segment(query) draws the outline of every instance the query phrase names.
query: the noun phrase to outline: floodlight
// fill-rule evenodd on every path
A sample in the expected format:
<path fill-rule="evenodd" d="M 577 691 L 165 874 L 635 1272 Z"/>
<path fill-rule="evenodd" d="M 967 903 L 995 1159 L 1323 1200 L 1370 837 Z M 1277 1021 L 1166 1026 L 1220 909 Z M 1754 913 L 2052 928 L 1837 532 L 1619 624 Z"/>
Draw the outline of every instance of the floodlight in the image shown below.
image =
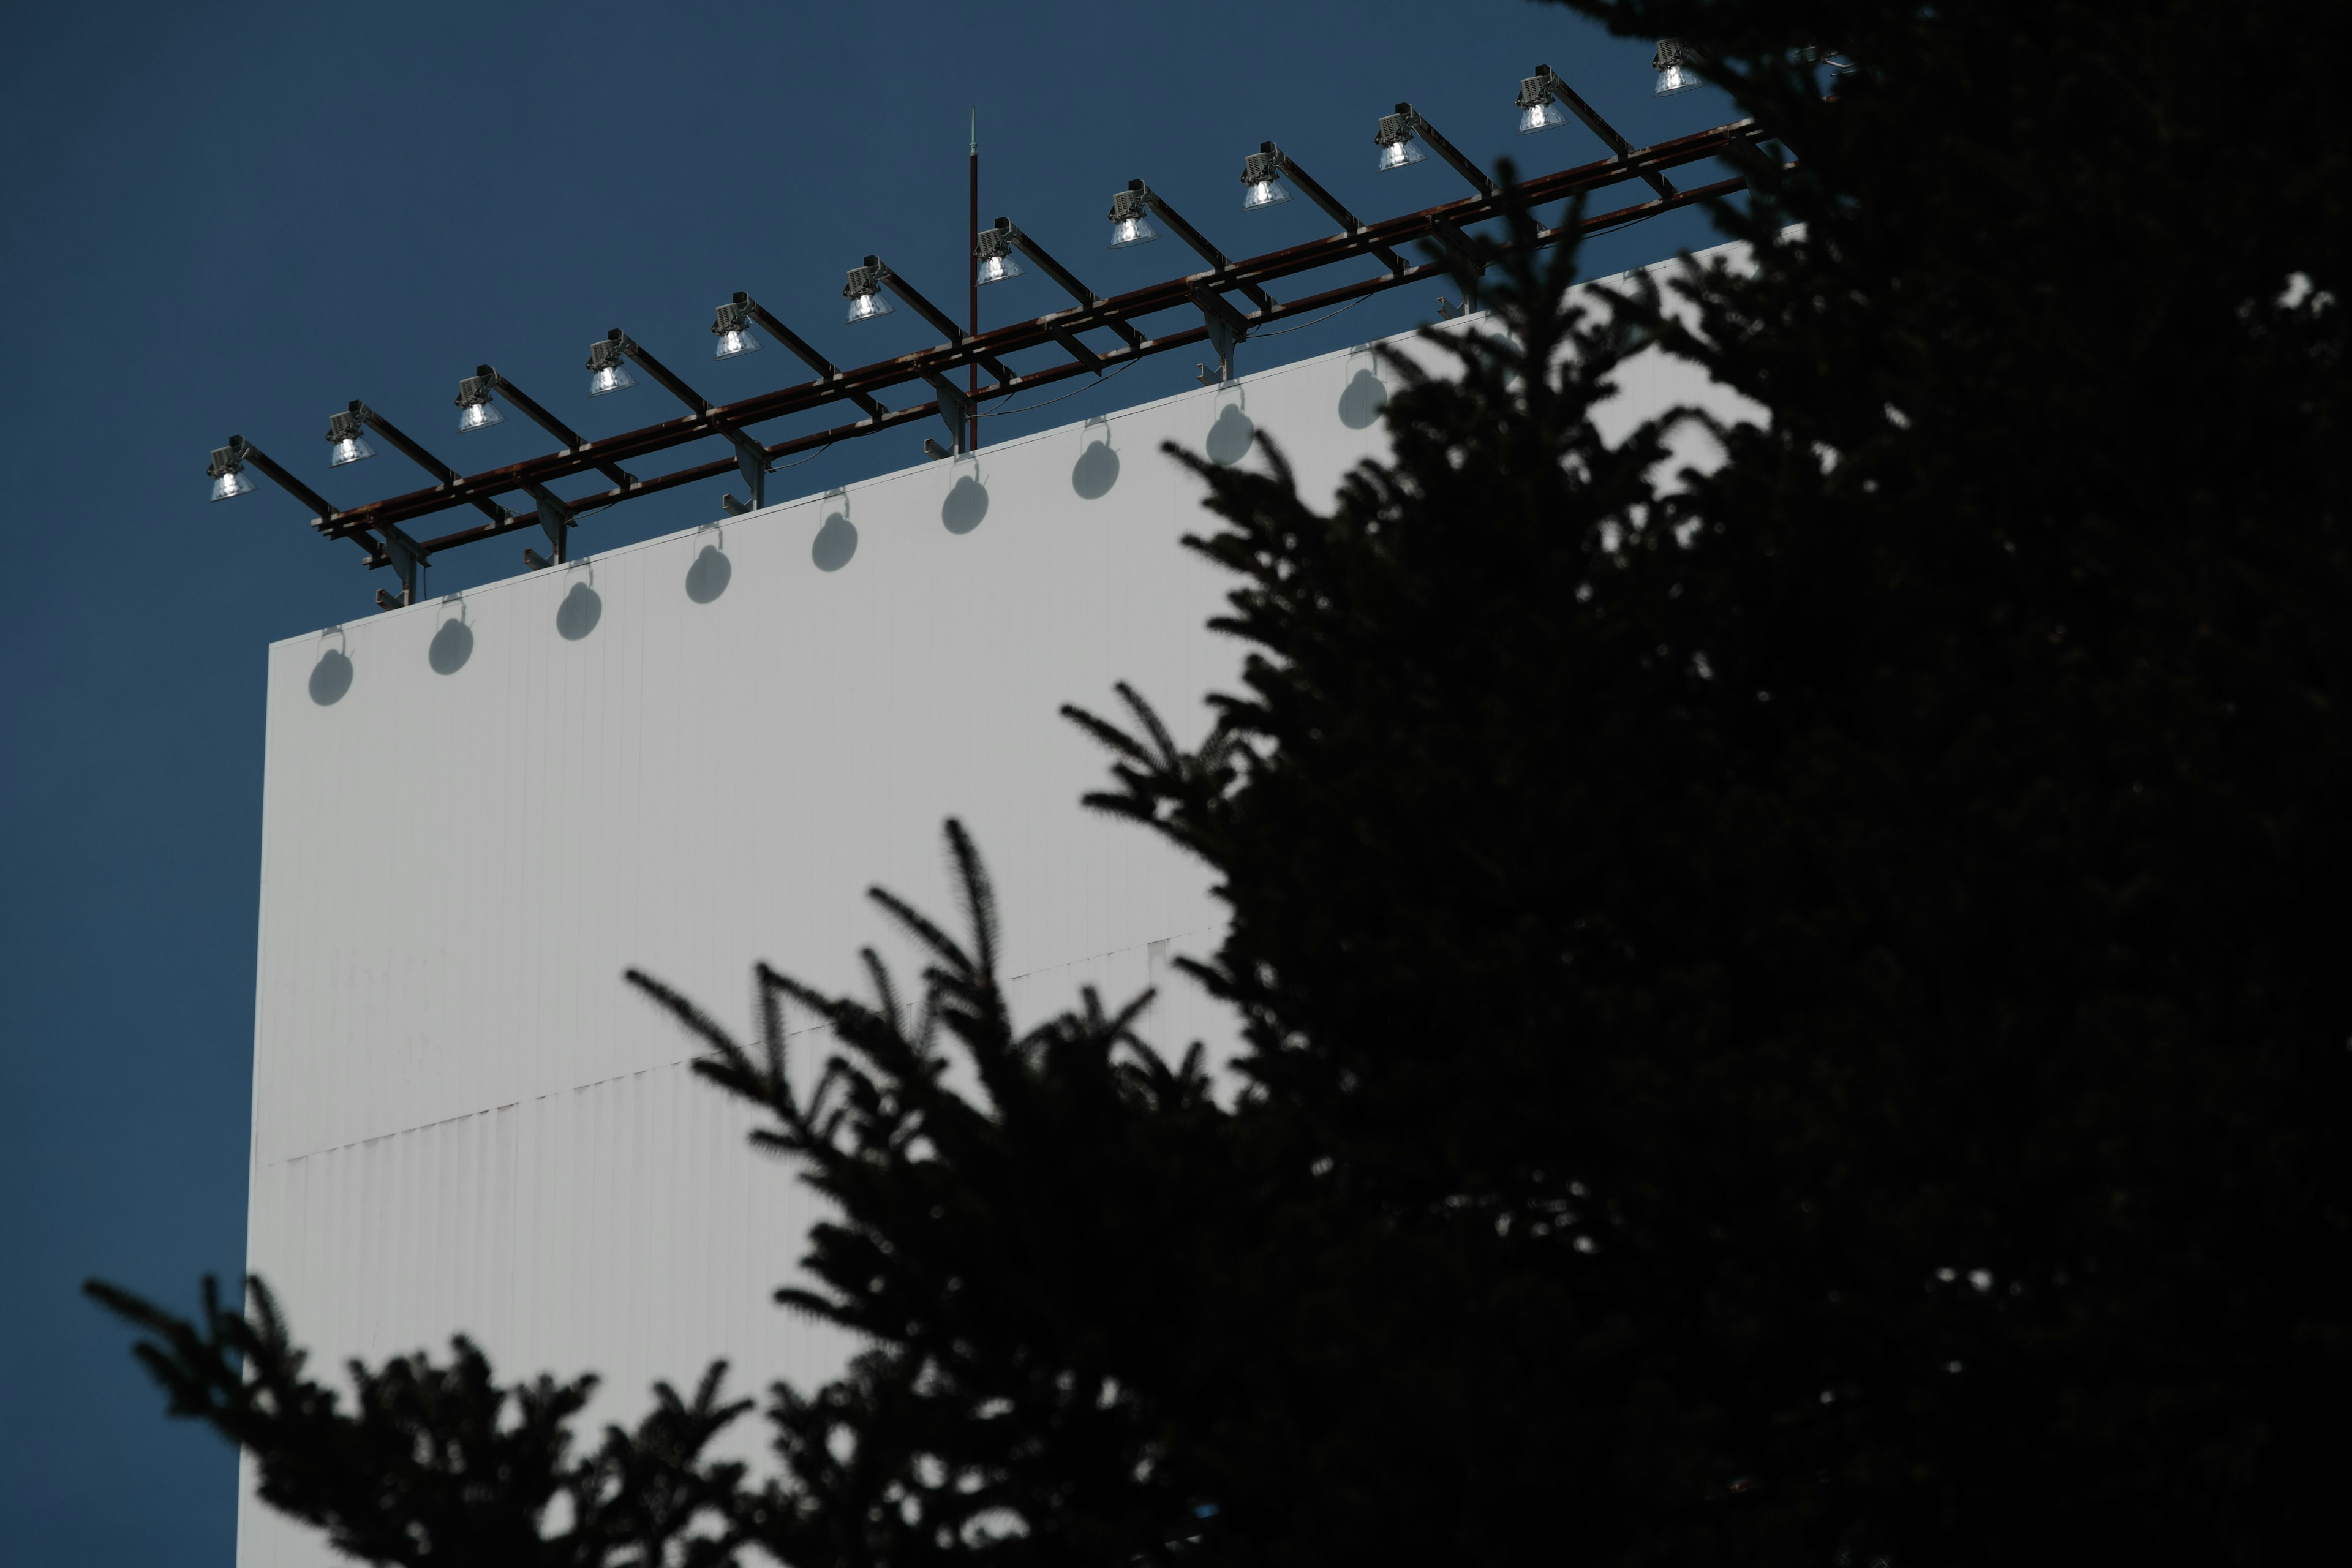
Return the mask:
<path fill-rule="evenodd" d="M 377 454 L 362 435 L 362 416 L 355 410 L 332 414 L 327 438 L 331 446 L 330 466 L 340 466 L 372 458 Z"/>
<path fill-rule="evenodd" d="M 1025 271 L 1013 254 L 1013 232 L 1009 224 L 1001 217 L 994 226 L 981 231 L 975 237 L 975 256 L 978 260 L 976 284 L 984 285 L 1023 276 Z"/>
<path fill-rule="evenodd" d="M 845 321 L 854 323 L 893 312 L 895 308 L 881 290 L 887 272 L 876 257 L 868 256 L 862 266 L 849 269 L 843 294 L 850 301 Z"/>
<path fill-rule="evenodd" d="M 1375 171 L 1389 171 L 1425 161 L 1427 155 L 1416 137 L 1420 121 L 1408 103 L 1399 102 L 1394 114 L 1381 117 L 1376 136 L 1378 153 Z"/>
<path fill-rule="evenodd" d="M 1285 163 L 1279 150 L 1273 142 L 1261 143 L 1261 151 L 1246 156 L 1241 178 L 1245 186 L 1243 207 L 1245 212 L 1259 210 L 1291 201 L 1291 192 L 1278 178 Z"/>
<path fill-rule="evenodd" d="M 1517 125 L 1517 134 L 1527 134 L 1552 128 L 1567 123 L 1569 116 L 1554 95 L 1549 71 L 1545 70 L 1538 75 L 1522 79 L 1516 102 L 1521 110 Z"/>
<path fill-rule="evenodd" d="M 1700 81 L 1694 70 L 1695 53 L 1679 39 L 1668 38 L 1658 42 L 1652 67 L 1658 75 L 1653 96 L 1661 96 L 1698 87 Z"/>
<path fill-rule="evenodd" d="M 591 373 L 589 395 L 600 395 L 634 387 L 636 384 L 624 363 L 620 333 L 615 328 L 604 339 L 592 342 L 589 358 L 585 366 Z"/>
<path fill-rule="evenodd" d="M 228 446 L 213 450 L 206 472 L 214 480 L 209 500 L 215 502 L 249 493 L 257 487 L 243 471 L 243 464 L 248 447 L 241 437 L 233 437 Z"/>
<path fill-rule="evenodd" d="M 748 305 L 743 298 L 716 307 L 715 319 L 710 330 L 719 339 L 713 353 L 715 359 L 724 359 L 761 351 L 764 345 L 750 330 Z"/>
<path fill-rule="evenodd" d="M 1115 193 L 1108 218 L 1113 226 L 1109 247 L 1116 248 L 1156 241 L 1160 237 L 1158 230 L 1148 221 L 1146 195 L 1139 181 L 1131 183 L 1129 190 Z"/>
<path fill-rule="evenodd" d="M 495 375 L 485 374 L 462 378 L 456 402 L 461 410 L 457 428 L 461 433 L 484 428 L 505 422 L 505 416 L 492 399 L 492 389 L 496 382 Z"/>

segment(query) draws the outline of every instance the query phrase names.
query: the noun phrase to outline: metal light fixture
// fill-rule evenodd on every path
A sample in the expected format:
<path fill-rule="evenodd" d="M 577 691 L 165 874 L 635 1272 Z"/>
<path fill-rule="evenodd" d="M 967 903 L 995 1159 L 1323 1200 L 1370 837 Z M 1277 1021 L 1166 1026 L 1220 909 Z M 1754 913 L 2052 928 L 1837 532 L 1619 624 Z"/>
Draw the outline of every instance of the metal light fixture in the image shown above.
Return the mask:
<path fill-rule="evenodd" d="M 886 271 L 876 256 L 867 256 L 861 266 L 848 270 L 843 296 L 850 300 L 845 321 L 854 323 L 894 312 L 895 307 L 881 291 Z"/>
<path fill-rule="evenodd" d="M 614 328 L 604 339 L 593 342 L 585 368 L 591 372 L 589 395 L 600 395 L 634 387 L 636 384 L 624 362 L 619 331 Z"/>
<path fill-rule="evenodd" d="M 462 378 L 456 402 L 460 410 L 457 426 L 460 433 L 488 427 L 505 422 L 505 416 L 493 400 L 494 375 L 485 374 Z"/>
<path fill-rule="evenodd" d="M 1161 237 L 1147 217 L 1147 201 L 1139 181 L 1133 183 L 1129 190 L 1115 193 L 1108 217 L 1113 227 L 1109 247 L 1115 248 L 1156 241 Z"/>
<path fill-rule="evenodd" d="M 249 493 L 258 487 L 242 470 L 249 447 L 241 436 L 232 437 L 229 445 L 213 451 L 205 473 L 214 479 L 209 499 L 215 502 Z"/>
<path fill-rule="evenodd" d="M 1020 265 L 1013 253 L 1013 236 L 1010 225 L 1001 216 L 994 226 L 981 231 L 975 237 L 975 256 L 977 259 L 977 285 L 986 285 L 1023 276 L 1026 269 Z"/>
<path fill-rule="evenodd" d="M 1291 193 L 1279 178 L 1285 161 L 1277 146 L 1270 142 L 1261 143 L 1261 151 L 1247 155 L 1241 178 L 1245 186 L 1243 207 L 1245 212 L 1260 210 L 1291 201 Z"/>
<path fill-rule="evenodd" d="M 1544 68 L 1538 75 L 1522 79 L 1516 102 L 1521 110 L 1517 129 L 1519 134 L 1532 133 L 1568 123 L 1569 114 L 1555 96 L 1549 68 Z"/>
<path fill-rule="evenodd" d="M 1700 85 L 1700 80 L 1693 68 L 1696 58 L 1695 52 L 1675 37 L 1660 40 L 1654 57 L 1653 67 L 1657 76 L 1653 96 L 1662 96 L 1692 89 Z"/>
<path fill-rule="evenodd" d="M 1624 163 L 1636 163 L 1636 153 L 1623 136 L 1548 64 L 1538 63 L 1519 86 L 1517 101 L 1520 110 L 1517 132 L 1524 135 L 1565 124 L 1571 118 L 1579 120 Z M 1663 198 L 1672 200 L 1679 194 L 1663 170 L 1647 163 L 1636 165 L 1635 173 Z M 1463 167 L 1444 139 L 1424 122 L 1419 128 L 1421 135 L 1443 156 Z"/>
<path fill-rule="evenodd" d="M 327 437 L 331 447 L 330 466 L 341 466 L 372 458 L 377 454 L 362 435 L 362 415 L 356 410 L 332 414 Z"/>
<path fill-rule="evenodd" d="M 1419 119 L 1409 103 L 1401 102 L 1396 105 L 1396 113 L 1381 117 L 1375 141 L 1379 149 L 1375 171 L 1389 171 L 1425 161 L 1427 154 L 1417 139 Z"/>
<path fill-rule="evenodd" d="M 750 329 L 748 305 L 742 299 L 717 306 L 711 331 L 718 339 L 713 358 L 721 360 L 760 351 L 765 346 Z"/>

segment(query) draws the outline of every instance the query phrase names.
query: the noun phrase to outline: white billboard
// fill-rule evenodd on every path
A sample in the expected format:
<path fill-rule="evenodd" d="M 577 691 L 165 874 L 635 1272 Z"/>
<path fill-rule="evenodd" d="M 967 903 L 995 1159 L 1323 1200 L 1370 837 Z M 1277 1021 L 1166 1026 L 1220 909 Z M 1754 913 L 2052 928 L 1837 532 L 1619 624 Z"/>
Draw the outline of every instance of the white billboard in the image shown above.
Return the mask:
<path fill-rule="evenodd" d="M 1233 1031 L 1168 962 L 1214 946 L 1221 921 L 1205 870 L 1143 832 L 1079 806 L 1107 777 L 1103 753 L 1056 715 L 1065 700 L 1110 711 L 1113 680 L 1139 686 L 1182 737 L 1206 729 L 1205 692 L 1234 684 L 1241 648 L 1204 628 L 1232 584 L 1179 542 L 1214 524 L 1163 441 L 1247 464 L 1261 432 L 1278 439 L 1310 499 L 1328 500 L 1345 469 L 1382 449 L 1381 367 L 1356 348 L 289 640 L 270 648 L 248 1253 L 324 1367 L 475 1336 L 506 1374 L 603 1373 L 598 1417 L 633 1418 L 656 1376 L 689 1382 L 712 1357 L 730 1358 L 738 1389 L 826 1377 L 845 1352 L 836 1338 L 771 1305 L 817 1215 L 791 1173 L 745 1149 L 746 1116 L 688 1074 L 688 1042 L 620 978 L 636 965 L 731 1016 L 760 958 L 825 986 L 856 986 L 855 951 L 884 931 L 862 895 L 877 882 L 950 915 L 939 829 L 951 814 L 970 825 L 998 883 L 1015 1005 L 1032 1018 L 1063 1007 L 1089 982 L 1113 1001 L 1162 984 L 1144 1034 L 1167 1048 Z M 238 1531 L 242 1568 L 329 1562 L 323 1541 L 257 1504 L 247 1489 Z M 1725 402 L 1685 366 L 1649 360 L 1621 376 L 1624 421 L 1678 401 Z"/>

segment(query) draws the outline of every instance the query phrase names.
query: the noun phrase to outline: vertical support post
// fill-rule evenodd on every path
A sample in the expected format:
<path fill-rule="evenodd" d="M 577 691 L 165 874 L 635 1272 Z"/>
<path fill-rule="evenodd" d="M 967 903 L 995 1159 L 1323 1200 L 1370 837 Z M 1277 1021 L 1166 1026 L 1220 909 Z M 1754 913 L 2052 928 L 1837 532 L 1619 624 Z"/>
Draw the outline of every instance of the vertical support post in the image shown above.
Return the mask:
<path fill-rule="evenodd" d="M 386 556 L 402 586 L 397 604 L 404 606 L 419 603 L 423 595 L 422 572 L 429 558 L 427 552 L 412 538 L 394 525 L 381 522 L 373 525 L 383 538 Z M 383 603 L 389 596 L 380 593 L 378 603 L 384 607 L 394 607 Z"/>
<path fill-rule="evenodd" d="M 964 230 L 967 235 L 979 234 L 980 196 L 976 105 L 971 110 L 969 158 L 969 220 Z M 967 450 L 976 450 L 979 445 L 977 402 L 977 363 L 967 367 L 967 391 L 971 406 L 966 447 Z M 969 331 L 973 337 L 978 336 L 979 261 L 976 252 L 968 257 L 969 286 Z"/>
<path fill-rule="evenodd" d="M 536 506 L 536 516 L 552 548 L 552 563 L 568 563 L 568 531 L 573 524 L 573 514 L 569 505 L 538 483 L 527 482 L 523 488 L 532 498 Z"/>

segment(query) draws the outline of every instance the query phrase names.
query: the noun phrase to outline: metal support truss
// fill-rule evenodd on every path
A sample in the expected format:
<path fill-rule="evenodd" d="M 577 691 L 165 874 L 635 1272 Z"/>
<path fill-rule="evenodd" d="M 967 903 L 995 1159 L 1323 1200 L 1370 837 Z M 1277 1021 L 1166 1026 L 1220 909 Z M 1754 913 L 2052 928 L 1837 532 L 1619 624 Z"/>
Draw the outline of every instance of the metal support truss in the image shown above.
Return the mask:
<path fill-rule="evenodd" d="M 1451 252 L 1470 227 L 1500 215 L 1506 197 L 1420 121 L 1416 132 L 1470 181 L 1474 195 L 1369 225 L 1359 221 L 1286 158 L 1285 174 L 1340 226 L 1340 233 L 1242 260 L 1231 260 L 1152 193 L 1150 210 L 1208 263 L 1208 269 L 1108 298 L 1097 295 L 1024 234 L 1001 222 L 1010 239 L 1074 300 L 1066 309 L 971 335 L 886 268 L 880 281 L 943 335 L 944 343 L 850 370 L 838 369 L 744 293 L 735 296 L 751 318 L 807 363 L 815 379 L 723 405 L 709 405 L 632 342 L 622 351 L 688 406 L 679 417 L 593 441 L 581 437 L 486 365 L 478 374 L 562 444 L 558 451 L 459 479 L 378 420 L 370 423 L 436 477 L 433 487 L 338 510 L 246 444 L 246 458 L 310 507 L 318 532 L 360 544 L 374 566 L 398 566 L 410 595 L 415 568 L 435 553 L 528 528 L 544 528 L 562 560 L 574 512 L 740 472 L 824 446 L 938 417 L 960 438 L 978 405 L 1079 374 L 1098 374 L 1141 357 L 1209 343 L 1229 374 L 1234 348 L 1247 332 L 1387 289 L 1450 276 L 1449 263 L 1407 263 L 1399 248 L 1428 240 Z M 1743 121 L 1524 181 L 1517 196 L 1532 207 L 1637 180 L 1652 185 L 1649 200 L 1581 219 L 1579 233 L 1601 232 L 1676 208 L 1724 198 L 1746 187 L 1744 176 L 1680 190 L 1663 178 L 1668 169 L 1749 153 L 1769 137 L 1753 121 Z M 1378 261 L 1380 274 L 1277 302 L 1265 285 L 1361 258 Z M 863 417 L 766 444 L 750 433 L 752 426 L 838 404 L 853 405 Z M 734 445 L 730 456 L 638 479 L 622 464 L 710 437 Z M 481 521 L 418 543 L 397 531 L 399 525 L 462 506 L 484 511 Z M 604 474 L 611 488 L 564 500 L 551 486 L 592 472 Z M 1137 323 L 1160 312 L 1182 310 L 1198 323 L 1153 335 Z M 1036 370 L 1014 371 L 1006 363 L 1013 354 L 1055 349 L 1069 357 Z M 931 399 L 894 409 L 880 399 L 891 388 L 926 388 Z M 487 502 L 516 491 L 531 497 L 538 510 L 520 514 Z M 970 395 L 954 383 L 974 363 L 995 380 Z M 1100 330 L 1118 341 L 1084 343 L 1079 335 Z M 1540 232 L 1538 245 L 1567 238 L 1565 228 Z M 1245 312 L 1225 294 L 1239 293 L 1257 307 Z"/>
<path fill-rule="evenodd" d="M 1532 76 L 1522 82 L 1517 103 L 1525 110 L 1549 100 L 1564 105 L 1622 160 L 1630 162 L 1635 154 L 1624 137 L 1547 64 L 1539 64 Z M 1671 198 L 1676 194 L 1674 186 L 1662 171 L 1652 168 L 1642 171 L 1642 176 L 1661 197 Z"/>

